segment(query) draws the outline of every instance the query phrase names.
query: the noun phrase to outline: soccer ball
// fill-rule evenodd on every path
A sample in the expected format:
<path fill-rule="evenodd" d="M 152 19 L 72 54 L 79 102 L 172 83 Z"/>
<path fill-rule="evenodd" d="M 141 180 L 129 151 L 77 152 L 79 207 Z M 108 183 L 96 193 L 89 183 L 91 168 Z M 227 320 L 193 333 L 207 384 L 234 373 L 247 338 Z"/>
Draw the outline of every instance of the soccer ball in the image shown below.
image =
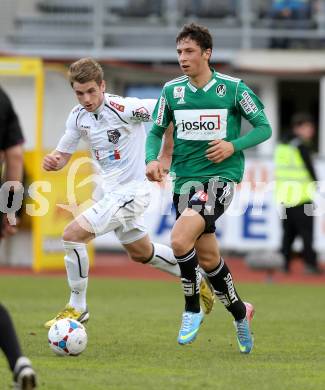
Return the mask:
<path fill-rule="evenodd" d="M 51 327 L 48 334 L 48 338 L 49 346 L 52 351 L 58 355 L 65 356 L 69 355 L 76 356 L 83 352 L 87 345 L 87 334 L 84 326 L 76 320 L 66 318 L 56 321 Z"/>

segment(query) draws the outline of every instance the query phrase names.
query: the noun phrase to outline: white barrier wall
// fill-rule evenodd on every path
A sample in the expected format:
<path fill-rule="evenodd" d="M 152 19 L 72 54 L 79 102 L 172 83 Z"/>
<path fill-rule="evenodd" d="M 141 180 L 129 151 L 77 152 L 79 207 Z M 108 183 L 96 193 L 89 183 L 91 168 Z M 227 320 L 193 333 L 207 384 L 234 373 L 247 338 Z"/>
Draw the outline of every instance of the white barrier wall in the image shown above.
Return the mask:
<path fill-rule="evenodd" d="M 238 188 L 231 204 L 227 211 L 217 222 L 217 233 L 222 249 L 242 251 L 255 250 L 277 250 L 280 244 L 281 230 L 280 212 L 277 208 L 273 198 L 273 164 L 271 159 L 261 159 L 247 158 L 244 180 Z M 150 207 L 144 216 L 152 241 L 169 244 L 170 240 L 170 234 L 175 218 L 172 208 L 171 194 L 169 190 L 164 191 L 152 184 L 152 198 Z M 319 175 L 319 180 L 324 180 L 323 184 L 317 194 L 315 201 L 317 215 L 315 221 L 315 247 L 318 252 L 325 252 L 325 165 L 325 161 L 317 161 L 317 171 Z M 95 239 L 95 248 L 104 249 L 121 248 L 113 233 Z M 295 244 L 299 247 L 299 241 Z"/>
<path fill-rule="evenodd" d="M 217 232 L 222 248 L 243 251 L 254 249 L 277 249 L 279 245 L 281 232 L 279 214 L 273 200 L 272 190 L 273 170 L 271 158 L 261 157 L 257 159 L 247 158 L 244 182 L 238 190 L 231 206 L 217 224 Z M 44 125 L 43 138 L 45 148 L 53 149 L 64 130 L 66 117 L 77 101 L 66 78 L 66 70 L 62 68 L 58 69 L 47 68 L 45 80 Z M 12 99 L 21 121 L 26 140 L 25 150 L 33 149 L 35 142 L 34 96 L 32 83 L 31 79 L 1 77 L 0 82 Z M 171 195 L 169 190 L 163 194 L 154 185 L 151 205 L 145 217 L 149 232 L 153 241 L 169 244 L 171 228 L 174 222 L 174 214 L 171 210 Z M 323 193 L 319 192 L 316 200 L 319 215 L 315 220 L 315 247 L 320 252 L 325 252 L 325 220 L 323 214 L 325 207 L 325 187 Z M 271 93 L 269 88 L 266 88 L 265 80 L 257 77 L 263 97 L 268 103 L 267 105 L 271 119 L 275 117 L 277 107 L 274 103 L 275 90 Z M 113 233 L 96 239 L 95 244 L 98 249 L 112 249 L 121 248 Z M 317 164 L 317 169 L 320 180 L 325 180 L 325 161 L 319 160 Z M 266 193 L 261 190 L 261 186 L 253 186 L 257 182 L 264 182 L 270 187 Z M 273 146 L 270 140 L 266 151 L 263 146 L 263 152 L 269 153 Z M 276 134 L 272 138 L 275 143 Z M 272 127 L 277 127 L 275 122 Z M 84 148 L 81 143 L 80 148 Z"/>

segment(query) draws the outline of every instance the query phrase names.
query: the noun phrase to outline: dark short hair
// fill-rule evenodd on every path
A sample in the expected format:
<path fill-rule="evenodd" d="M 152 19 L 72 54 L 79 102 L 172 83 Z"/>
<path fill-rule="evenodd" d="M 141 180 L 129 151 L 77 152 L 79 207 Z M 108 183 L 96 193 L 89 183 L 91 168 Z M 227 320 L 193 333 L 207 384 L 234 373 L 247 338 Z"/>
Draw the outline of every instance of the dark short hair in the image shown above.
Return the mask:
<path fill-rule="evenodd" d="M 203 50 L 211 49 L 212 51 L 213 46 L 213 42 L 212 37 L 208 29 L 208 28 L 205 27 L 195 23 L 191 23 L 183 26 L 182 30 L 179 32 L 176 38 L 176 42 L 177 44 L 182 40 L 186 38 L 189 38 L 197 43 L 199 47 Z"/>
<path fill-rule="evenodd" d="M 295 126 L 300 126 L 306 123 L 314 123 L 314 121 L 311 115 L 307 113 L 297 113 L 295 114 L 294 114 L 291 120 L 291 124 L 292 128 L 297 127 Z"/>

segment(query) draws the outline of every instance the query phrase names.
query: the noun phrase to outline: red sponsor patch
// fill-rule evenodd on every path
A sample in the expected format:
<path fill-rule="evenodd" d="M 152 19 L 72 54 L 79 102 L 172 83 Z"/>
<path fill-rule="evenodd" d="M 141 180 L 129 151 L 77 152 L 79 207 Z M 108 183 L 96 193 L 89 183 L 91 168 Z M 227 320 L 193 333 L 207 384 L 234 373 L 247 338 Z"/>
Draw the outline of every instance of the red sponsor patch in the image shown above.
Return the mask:
<path fill-rule="evenodd" d="M 117 103 L 113 101 L 108 102 L 110 103 L 110 105 L 116 109 L 121 112 L 124 112 L 125 108 L 125 106 Z"/>
<path fill-rule="evenodd" d="M 202 202 L 206 202 L 208 199 L 208 194 L 201 190 L 196 193 L 196 194 L 199 200 L 204 201 Z"/>

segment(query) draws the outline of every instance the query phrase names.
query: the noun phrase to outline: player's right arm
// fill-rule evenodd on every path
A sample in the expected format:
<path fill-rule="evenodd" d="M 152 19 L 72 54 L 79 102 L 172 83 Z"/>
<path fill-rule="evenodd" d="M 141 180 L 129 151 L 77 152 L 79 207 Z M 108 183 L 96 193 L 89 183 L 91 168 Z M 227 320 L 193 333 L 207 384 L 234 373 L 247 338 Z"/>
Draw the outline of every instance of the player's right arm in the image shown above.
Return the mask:
<path fill-rule="evenodd" d="M 47 171 L 57 171 L 63 168 L 68 162 L 75 151 L 78 145 L 81 135 L 79 130 L 77 126 L 78 122 L 78 118 L 81 110 L 81 106 L 78 106 L 72 110 L 66 122 L 66 129 L 64 134 L 61 138 L 55 150 L 50 153 L 44 157 L 43 162 L 43 168 Z"/>
<path fill-rule="evenodd" d="M 162 164 L 163 166 L 164 172 L 168 173 L 171 165 L 174 146 L 174 142 L 173 135 L 174 127 L 172 121 L 165 131 L 163 139 L 163 142 L 159 156 L 159 160 Z"/>
<path fill-rule="evenodd" d="M 43 169 L 47 171 L 57 171 L 63 168 L 68 162 L 70 160 L 71 154 L 67 153 L 63 153 L 59 151 L 55 150 L 49 154 L 44 157 L 43 162 Z"/>
<path fill-rule="evenodd" d="M 162 140 L 164 134 L 169 125 L 172 120 L 172 113 L 169 108 L 168 103 L 166 98 L 165 89 L 163 89 L 162 93 L 157 103 L 153 114 L 153 118 L 154 122 L 152 127 L 147 137 L 146 144 L 146 161 L 147 167 L 146 172 L 147 178 L 151 181 L 156 181 L 161 182 L 163 179 L 165 174 L 163 164 L 159 161 L 158 156 L 161 150 Z"/>

